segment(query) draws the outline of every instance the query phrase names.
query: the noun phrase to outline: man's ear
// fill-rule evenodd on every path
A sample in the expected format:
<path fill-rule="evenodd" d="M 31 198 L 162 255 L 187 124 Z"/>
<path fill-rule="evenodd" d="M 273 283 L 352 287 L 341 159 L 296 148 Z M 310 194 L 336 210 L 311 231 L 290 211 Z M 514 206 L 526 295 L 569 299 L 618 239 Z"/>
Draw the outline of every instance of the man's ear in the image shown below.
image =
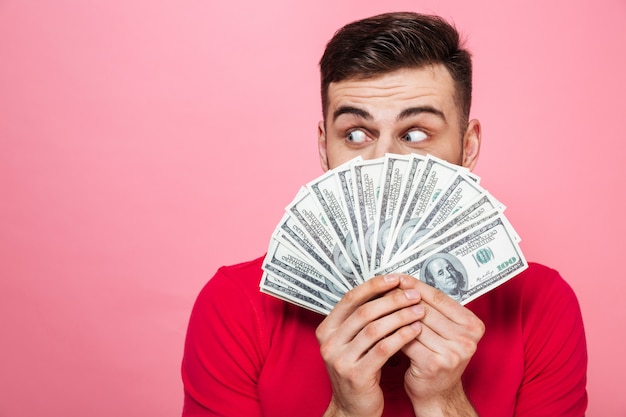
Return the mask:
<path fill-rule="evenodd" d="M 463 154 L 462 165 L 468 169 L 473 170 L 478 160 L 481 142 L 481 129 L 480 122 L 473 118 L 469 123 L 463 138 Z"/>
<path fill-rule="evenodd" d="M 320 121 L 318 125 L 318 146 L 320 161 L 321 166 L 324 172 L 328 171 L 329 167 L 327 152 L 326 134 L 325 131 L 324 121 Z"/>

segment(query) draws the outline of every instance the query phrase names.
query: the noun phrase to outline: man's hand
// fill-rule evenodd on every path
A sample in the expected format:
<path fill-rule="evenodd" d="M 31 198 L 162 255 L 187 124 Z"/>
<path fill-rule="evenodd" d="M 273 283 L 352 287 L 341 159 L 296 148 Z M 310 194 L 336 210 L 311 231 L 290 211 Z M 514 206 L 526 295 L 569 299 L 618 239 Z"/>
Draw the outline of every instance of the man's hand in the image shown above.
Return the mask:
<path fill-rule="evenodd" d="M 484 324 L 472 312 L 438 290 L 409 276 L 402 276 L 398 287 L 406 291 L 413 289 L 418 290 L 421 295 L 421 304 L 424 308 L 424 316 L 421 320 L 422 327 L 418 336 L 403 347 L 402 351 L 409 357 L 411 364 L 405 375 L 405 388 L 413 404 L 416 416 L 475 416 L 476 414 L 464 393 L 461 381 L 461 377 L 469 361 L 475 352 L 479 341 L 484 333 Z"/>
<path fill-rule="evenodd" d="M 420 334 L 422 326 L 419 321 L 424 317 L 424 308 L 420 304 L 420 294 L 415 285 L 406 285 L 400 289 L 401 276 L 392 274 L 372 278 L 346 294 L 317 329 L 316 334 L 321 347 L 321 354 L 327 366 L 333 389 L 333 396 L 325 416 L 362 416 L 373 417 L 382 415 L 384 401 L 380 383 L 381 369 L 388 359 L 416 338 Z M 418 352 L 418 348 L 412 347 L 410 352 Z M 419 390 L 418 383 L 414 387 Z M 422 382 L 419 378 L 415 382 Z"/>

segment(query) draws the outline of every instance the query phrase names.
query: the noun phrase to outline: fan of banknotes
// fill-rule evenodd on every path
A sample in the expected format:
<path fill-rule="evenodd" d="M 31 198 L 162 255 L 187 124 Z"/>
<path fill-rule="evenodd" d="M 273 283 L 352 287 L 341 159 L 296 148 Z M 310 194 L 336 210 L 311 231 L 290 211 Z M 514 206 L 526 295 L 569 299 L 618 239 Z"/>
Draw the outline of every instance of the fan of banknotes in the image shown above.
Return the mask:
<path fill-rule="evenodd" d="M 372 160 L 355 159 L 327 172 L 300 189 L 273 233 L 262 268 L 261 291 L 322 314 L 328 314 L 346 292 L 374 276 L 397 272 L 408 274 L 438 288 L 463 304 L 467 303 L 518 274 L 528 266 L 519 246 L 520 238 L 503 214 L 505 207 L 479 185 L 479 177 L 464 168 L 432 156 L 387 154 L 384 158 Z"/>

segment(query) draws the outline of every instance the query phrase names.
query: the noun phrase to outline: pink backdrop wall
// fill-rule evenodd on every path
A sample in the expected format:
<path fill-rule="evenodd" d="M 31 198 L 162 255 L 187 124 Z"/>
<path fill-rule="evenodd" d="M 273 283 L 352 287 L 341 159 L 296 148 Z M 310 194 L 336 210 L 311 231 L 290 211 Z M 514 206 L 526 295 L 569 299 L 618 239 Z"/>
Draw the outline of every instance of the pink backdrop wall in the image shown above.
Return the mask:
<path fill-rule="evenodd" d="M 270 233 L 299 186 L 320 174 L 316 153 L 316 123 L 320 117 L 317 62 L 327 38 L 343 23 L 378 12 L 405 9 L 438 13 L 455 21 L 468 38 L 475 57 L 475 114 L 484 124 L 484 145 L 477 171 L 486 187 L 509 207 L 507 214 L 521 235 L 526 256 L 559 269 L 579 295 L 588 333 L 590 416 L 625 416 L 626 402 L 621 383 L 626 373 L 624 242 L 626 231 L 623 203 L 626 148 L 626 3 L 622 0 L 556 2 L 424 1 L 319 1 L 306 3 L 283 0 L 237 2 L 138 0 L 27 2 L 0 0 L 0 416 L 170 416 L 179 414 L 182 398 L 179 369 L 186 324 L 195 295 L 219 265 L 247 260 L 264 253 Z"/>

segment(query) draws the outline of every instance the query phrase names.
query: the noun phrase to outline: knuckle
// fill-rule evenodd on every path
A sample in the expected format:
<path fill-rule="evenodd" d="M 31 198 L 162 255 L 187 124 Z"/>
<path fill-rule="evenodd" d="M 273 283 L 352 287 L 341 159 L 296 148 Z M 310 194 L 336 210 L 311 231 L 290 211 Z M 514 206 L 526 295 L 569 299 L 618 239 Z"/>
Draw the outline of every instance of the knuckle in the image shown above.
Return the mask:
<path fill-rule="evenodd" d="M 477 349 L 477 343 L 475 339 L 471 338 L 467 338 L 465 339 L 464 340 L 464 349 L 467 353 L 468 351 L 468 356 L 473 356 Z"/>
<path fill-rule="evenodd" d="M 453 351 L 449 354 L 448 358 L 448 362 L 447 364 L 448 368 L 453 369 L 457 367 L 463 362 L 464 362 L 465 356 L 459 353 L 460 352 Z"/>
<path fill-rule="evenodd" d="M 370 309 L 365 306 L 361 306 L 354 312 L 354 316 L 356 317 L 358 321 L 363 322 L 367 322 L 371 321 L 371 316 Z"/>
<path fill-rule="evenodd" d="M 468 330 L 468 332 L 476 337 L 481 338 L 485 332 L 486 328 L 484 322 L 475 315 L 468 311 L 468 313 L 463 316 L 459 319 L 459 323 L 461 327 Z"/>
<path fill-rule="evenodd" d="M 397 305 L 403 305 L 407 303 L 407 298 L 404 292 L 400 290 L 394 290 L 392 294 L 391 293 L 393 302 Z"/>
<path fill-rule="evenodd" d="M 328 343 L 325 343 L 320 345 L 320 355 L 321 355 L 323 359 L 327 360 L 327 359 L 331 358 L 335 351 Z"/>
<path fill-rule="evenodd" d="M 420 332 L 415 327 L 407 326 L 402 327 L 404 328 L 399 329 L 397 333 L 401 337 L 403 341 L 407 341 L 407 342 L 416 337 L 416 335 Z"/>
<path fill-rule="evenodd" d="M 318 341 L 320 343 L 326 339 L 325 334 L 326 336 L 326 328 L 324 323 L 322 323 L 316 328 L 315 333 L 316 338 Z"/>
<path fill-rule="evenodd" d="M 354 303 L 356 301 L 357 295 L 357 289 L 355 288 L 345 293 L 341 301 L 339 301 L 349 305 Z"/>
<path fill-rule="evenodd" d="M 436 305 L 443 303 L 446 299 L 446 294 L 441 291 L 437 289 L 435 289 L 433 295 L 433 303 Z"/>
<path fill-rule="evenodd" d="M 389 356 L 393 353 L 394 353 L 392 350 L 391 341 L 387 338 L 380 340 L 373 348 L 375 354 L 378 356 L 382 356 L 383 357 Z"/>
<path fill-rule="evenodd" d="M 437 370 L 439 371 L 444 369 L 449 371 L 457 368 L 466 361 L 465 355 L 460 351 L 453 349 L 446 351 L 446 354 L 441 356 L 439 361 L 437 361 Z"/>
<path fill-rule="evenodd" d="M 403 323 L 407 323 L 407 324 L 416 319 L 417 315 L 415 311 L 410 308 L 406 308 L 400 311 L 400 316 Z"/>
<path fill-rule="evenodd" d="M 475 315 L 471 314 L 466 316 L 464 320 L 463 327 L 469 330 L 471 334 L 479 338 L 484 334 L 485 330 L 485 326 L 483 322 Z"/>
<path fill-rule="evenodd" d="M 400 277 L 400 281 L 404 288 L 405 287 L 413 287 L 417 285 L 420 281 L 416 278 L 412 276 L 408 275 L 403 275 Z"/>
<path fill-rule="evenodd" d="M 451 356 L 454 358 L 454 363 L 459 364 L 468 361 L 473 356 L 476 351 L 477 347 L 477 343 L 473 338 L 469 337 L 464 337 L 457 341 L 458 345 L 458 349 L 452 352 Z"/>
<path fill-rule="evenodd" d="M 477 318 L 475 319 L 476 323 L 476 333 L 479 338 L 481 338 L 484 334 L 486 330 L 486 327 L 483 321 Z"/>
<path fill-rule="evenodd" d="M 365 336 L 369 339 L 376 339 L 380 337 L 381 327 L 379 323 L 375 322 L 374 322 L 367 324 L 362 330 Z"/>

